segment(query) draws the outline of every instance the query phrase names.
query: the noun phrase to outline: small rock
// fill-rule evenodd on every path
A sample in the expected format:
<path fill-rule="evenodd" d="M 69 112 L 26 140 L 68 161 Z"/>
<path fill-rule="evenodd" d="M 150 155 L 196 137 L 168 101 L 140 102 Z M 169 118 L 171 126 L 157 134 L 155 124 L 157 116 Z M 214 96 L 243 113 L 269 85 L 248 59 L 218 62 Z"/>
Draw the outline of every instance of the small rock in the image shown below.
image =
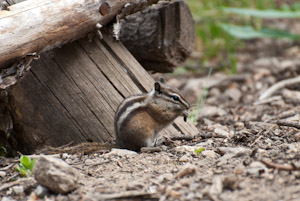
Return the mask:
<path fill-rule="evenodd" d="M 176 198 L 180 198 L 181 194 L 177 191 L 173 190 L 169 185 L 166 190 L 166 194 L 169 196 Z"/>
<path fill-rule="evenodd" d="M 121 156 L 132 155 L 138 155 L 137 152 L 131 151 L 132 150 L 122 149 L 114 148 L 111 150 L 112 151 L 107 154 L 110 155 L 115 155 L 119 156 L 123 157 Z"/>
<path fill-rule="evenodd" d="M 126 189 L 129 190 L 139 190 L 143 189 L 144 185 L 144 184 L 138 181 L 130 181 L 132 182 L 128 182 L 127 187 Z"/>
<path fill-rule="evenodd" d="M 176 177 L 179 178 L 181 178 L 188 175 L 194 175 L 196 172 L 197 167 L 194 165 L 190 164 L 186 164 L 178 173 Z"/>
<path fill-rule="evenodd" d="M 218 150 L 223 153 L 226 154 L 231 154 L 235 157 L 245 156 L 246 155 L 250 154 L 251 150 L 252 149 L 241 147 L 219 147 Z"/>
<path fill-rule="evenodd" d="M 84 163 L 86 164 L 84 165 L 90 166 L 88 165 L 92 165 L 96 163 L 96 161 L 91 159 L 86 159 Z"/>
<path fill-rule="evenodd" d="M 179 146 L 175 147 L 176 152 L 183 153 L 190 152 L 194 153 L 194 151 L 196 147 L 194 146 L 182 145 L 184 146 Z"/>
<path fill-rule="evenodd" d="M 226 154 L 219 158 L 218 161 L 217 166 L 222 166 L 226 164 L 227 164 L 228 160 L 229 159 L 234 157 L 234 154 L 229 154 L 231 153 L 227 154 Z"/>
<path fill-rule="evenodd" d="M 251 175 L 258 177 L 262 174 L 266 172 L 267 171 L 267 167 L 262 163 L 258 161 L 255 161 L 251 163 L 248 168 L 247 171 L 248 174 Z"/>
<path fill-rule="evenodd" d="M 222 193 L 223 189 L 222 177 L 220 176 L 215 176 L 213 179 L 212 184 L 210 188 L 209 193 L 211 195 L 218 195 Z"/>
<path fill-rule="evenodd" d="M 18 195 L 25 193 L 24 192 L 24 187 L 20 185 L 18 186 L 13 186 L 12 189 L 13 194 Z"/>
<path fill-rule="evenodd" d="M 233 125 L 236 127 L 245 127 L 245 124 L 242 122 L 237 122 Z"/>
<path fill-rule="evenodd" d="M 226 95 L 236 102 L 238 102 L 240 99 L 242 95 L 241 91 L 239 89 L 235 88 L 229 88 L 231 89 L 227 89 L 225 92 Z"/>
<path fill-rule="evenodd" d="M 226 130 L 220 129 L 222 128 L 215 128 L 214 131 L 215 133 L 221 136 L 223 136 L 227 138 L 229 138 L 233 137 L 233 134 Z"/>
<path fill-rule="evenodd" d="M 52 191 L 54 193 L 59 194 L 65 194 L 77 188 L 77 184 L 78 174 L 76 170 L 72 167 L 63 161 L 59 159 L 58 159 L 48 156 L 41 155 L 39 159 L 37 161 L 34 168 L 34 176 L 38 183 L 46 187 Z"/>
<path fill-rule="evenodd" d="M 0 177 L 5 177 L 6 176 L 6 172 L 2 171 L 0 171 Z"/>
<path fill-rule="evenodd" d="M 35 193 L 38 198 L 42 198 L 46 196 L 49 192 L 48 189 L 41 185 L 38 185 L 36 189 L 35 188 Z"/>
<path fill-rule="evenodd" d="M 173 178 L 173 174 L 169 173 L 164 173 L 166 174 L 163 174 L 158 177 L 158 181 L 159 183 L 163 183 L 165 181 L 169 181 L 173 180 L 174 176 Z"/>
<path fill-rule="evenodd" d="M 205 150 L 200 153 L 205 157 L 215 159 L 218 157 L 217 153 L 216 153 L 212 150 Z"/>
<path fill-rule="evenodd" d="M 294 137 L 296 141 L 300 141 L 300 132 L 299 132 L 295 134 Z"/>
<path fill-rule="evenodd" d="M 223 186 L 224 189 L 235 190 L 239 188 L 239 185 L 238 176 L 234 174 L 229 174 L 231 175 L 227 175 L 223 178 L 222 182 Z"/>
<path fill-rule="evenodd" d="M 63 159 L 66 159 L 70 157 L 71 156 L 67 153 L 63 153 L 62 156 Z"/>
<path fill-rule="evenodd" d="M 186 156 L 188 155 L 184 155 L 178 160 L 181 162 L 189 162 L 191 160 L 190 157 Z"/>
<path fill-rule="evenodd" d="M 0 200 L 3 201 L 12 201 L 14 200 L 8 197 L 4 197 Z"/>
<path fill-rule="evenodd" d="M 206 140 L 205 142 L 201 142 L 197 144 L 196 143 L 196 148 L 201 147 L 205 147 L 213 144 L 214 142 L 214 140 L 210 139 Z"/>

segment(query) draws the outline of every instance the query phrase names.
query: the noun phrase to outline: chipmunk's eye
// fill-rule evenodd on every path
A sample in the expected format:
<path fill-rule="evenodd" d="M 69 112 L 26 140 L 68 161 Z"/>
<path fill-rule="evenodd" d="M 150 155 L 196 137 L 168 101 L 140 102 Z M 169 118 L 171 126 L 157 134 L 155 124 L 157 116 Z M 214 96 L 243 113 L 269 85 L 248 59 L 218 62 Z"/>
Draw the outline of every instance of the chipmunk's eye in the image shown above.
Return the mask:
<path fill-rule="evenodd" d="M 179 96 L 174 95 L 172 98 L 174 99 L 172 100 L 179 101 Z"/>

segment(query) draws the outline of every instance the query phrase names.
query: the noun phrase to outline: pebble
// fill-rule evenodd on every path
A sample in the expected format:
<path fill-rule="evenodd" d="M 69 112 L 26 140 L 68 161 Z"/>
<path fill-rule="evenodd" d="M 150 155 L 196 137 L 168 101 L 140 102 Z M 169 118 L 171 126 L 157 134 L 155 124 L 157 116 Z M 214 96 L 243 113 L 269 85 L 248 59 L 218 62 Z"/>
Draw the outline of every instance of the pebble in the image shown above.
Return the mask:
<path fill-rule="evenodd" d="M 222 180 L 223 187 L 224 189 L 235 190 L 239 188 L 239 183 L 238 176 L 234 174 L 228 174 L 230 175 L 226 175 Z"/>
<path fill-rule="evenodd" d="M 184 156 L 180 157 L 179 161 L 182 162 L 187 162 L 191 161 L 190 157 L 186 156 L 188 155 L 182 155 Z"/>
<path fill-rule="evenodd" d="M 223 136 L 227 138 L 232 138 L 233 136 L 234 135 L 230 132 L 226 130 L 219 128 L 215 128 L 214 131 L 214 133 L 219 134 L 217 135 Z"/>
<path fill-rule="evenodd" d="M 24 187 L 20 185 L 16 186 L 13 186 L 12 189 L 13 194 L 18 195 L 25 193 L 24 192 Z"/>
<path fill-rule="evenodd" d="M 0 200 L 3 201 L 12 201 L 14 200 L 8 197 L 4 197 Z"/>
<path fill-rule="evenodd" d="M 125 156 L 132 155 L 130 156 L 138 155 L 138 153 L 136 152 L 124 149 L 120 149 L 114 148 L 111 150 L 112 151 L 106 154 L 110 156 L 113 155 L 122 156 L 120 157 Z"/>
<path fill-rule="evenodd" d="M 212 184 L 210 188 L 209 193 L 211 195 L 218 195 L 222 193 L 223 189 L 222 176 L 215 176 L 213 179 Z"/>
<path fill-rule="evenodd" d="M 35 188 L 35 193 L 37 197 L 42 198 L 46 196 L 49 192 L 49 190 L 45 187 L 41 185 L 38 185 L 36 189 Z"/>
<path fill-rule="evenodd" d="M 205 157 L 213 159 L 216 159 L 218 156 L 218 154 L 212 150 L 205 150 L 200 153 Z"/>
<path fill-rule="evenodd" d="M 296 141 L 300 141 L 300 132 L 299 132 L 295 134 L 294 137 Z"/>
<path fill-rule="evenodd" d="M 186 164 L 186 165 L 182 167 L 180 171 L 178 172 L 176 177 L 179 178 L 183 178 L 184 176 L 193 175 L 197 172 L 196 171 L 197 167 L 195 165 L 191 164 Z"/>
<path fill-rule="evenodd" d="M 6 176 L 6 172 L 2 171 L 0 171 L 0 177 L 5 177 Z"/>
<path fill-rule="evenodd" d="M 266 166 L 262 163 L 258 161 L 255 161 L 251 163 L 247 169 L 247 173 L 250 175 L 252 175 L 258 177 L 263 173 L 267 171 L 268 170 Z"/>
<path fill-rule="evenodd" d="M 235 157 L 244 156 L 250 154 L 251 150 L 251 149 L 243 147 L 219 147 L 218 149 L 219 151 L 224 153 L 225 154 L 231 154 Z"/>

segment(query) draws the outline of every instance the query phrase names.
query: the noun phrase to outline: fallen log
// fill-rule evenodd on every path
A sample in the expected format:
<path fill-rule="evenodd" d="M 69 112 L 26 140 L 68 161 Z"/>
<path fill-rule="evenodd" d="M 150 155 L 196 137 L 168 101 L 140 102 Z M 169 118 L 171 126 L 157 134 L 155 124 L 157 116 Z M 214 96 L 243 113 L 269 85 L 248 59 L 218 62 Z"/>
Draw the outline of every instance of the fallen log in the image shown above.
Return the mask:
<path fill-rule="evenodd" d="M 6 10 L 0 10 L 0 69 L 5 67 L 15 59 L 24 57 L 29 53 L 35 52 L 39 54 L 54 48 L 59 47 L 66 43 L 77 39 L 96 29 L 96 24 L 99 23 L 101 28 L 114 20 L 117 14 L 121 12 L 124 5 L 131 5 L 136 9 L 126 10 L 124 15 L 129 14 L 145 7 L 145 5 L 149 5 L 157 2 L 159 0 L 149 0 L 145 1 L 139 0 L 108 0 L 104 1 L 94 0 L 27 0 L 7 7 Z"/>
<path fill-rule="evenodd" d="M 176 0 L 169 2 L 160 2 L 149 7 L 148 7 L 140 12 L 130 15 L 121 21 L 120 39 L 122 42 L 147 71 L 162 72 L 172 72 L 174 67 L 181 65 L 192 52 L 194 47 L 194 24 L 192 16 L 188 6 L 183 0 Z"/>
<path fill-rule="evenodd" d="M 25 77 L 13 86 L 8 89 L 8 99 L 5 105 L 8 109 L 5 126 L 0 132 L 6 133 L 8 140 L 6 147 L 11 147 L 24 153 L 32 153 L 36 149 L 47 145 L 55 147 L 71 143 L 76 144 L 83 142 L 113 142 L 114 138 L 113 118 L 119 104 L 124 98 L 133 94 L 143 93 L 152 89 L 154 81 L 120 42 L 113 41 L 112 37 L 104 34 L 104 39 L 100 40 L 95 37 L 93 41 L 89 43 L 88 38 L 84 38 L 42 54 L 40 59 L 33 61 L 31 69 Z M 178 118 L 174 124 L 162 131 L 161 135 L 171 136 L 180 134 L 193 135 L 197 134 L 197 129 L 190 123 L 184 122 L 182 118 Z"/>

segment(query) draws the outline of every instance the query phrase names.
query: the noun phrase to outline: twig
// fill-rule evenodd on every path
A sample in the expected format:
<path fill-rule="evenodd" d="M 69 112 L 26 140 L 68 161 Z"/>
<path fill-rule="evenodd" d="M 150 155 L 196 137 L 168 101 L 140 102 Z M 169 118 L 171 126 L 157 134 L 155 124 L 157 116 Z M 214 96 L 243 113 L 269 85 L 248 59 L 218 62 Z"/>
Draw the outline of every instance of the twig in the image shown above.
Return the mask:
<path fill-rule="evenodd" d="M 274 96 L 266 99 L 260 100 L 259 100 L 253 103 L 253 105 L 258 106 L 256 105 L 261 105 L 271 103 L 275 101 L 283 100 L 282 99 L 282 97 L 280 96 Z"/>
<path fill-rule="evenodd" d="M 11 164 L 5 167 L 1 168 L 0 167 L 0 171 L 8 170 L 9 169 L 16 164 Z"/>
<path fill-rule="evenodd" d="M 261 100 L 265 99 L 269 97 L 275 92 L 287 86 L 293 85 L 295 84 L 299 84 L 300 82 L 300 76 L 290 79 L 283 80 L 275 84 L 269 88 L 262 94 L 260 95 L 259 100 Z"/>
<path fill-rule="evenodd" d="M 295 108 L 294 108 L 291 110 L 283 112 L 273 117 L 266 121 L 266 122 L 270 122 L 274 120 L 278 120 L 287 118 L 295 115 L 299 113 L 300 112 L 299 107 Z"/>
<path fill-rule="evenodd" d="M 16 181 L 15 181 L 8 183 L 4 184 L 1 186 L 0 187 L 0 191 L 2 191 L 16 185 L 20 184 L 20 183 L 32 180 L 32 181 L 34 180 L 33 177 L 28 177 L 30 178 L 23 178 L 19 179 Z"/>
<path fill-rule="evenodd" d="M 299 129 L 300 129 L 300 124 L 298 122 L 294 122 L 288 121 L 280 120 L 274 123 L 278 124 L 276 125 L 282 126 L 293 127 Z"/>
<path fill-rule="evenodd" d="M 261 162 L 269 168 L 278 169 L 278 170 L 293 171 L 300 171 L 300 167 L 296 166 L 292 164 L 293 165 L 284 165 L 278 164 L 264 160 L 265 159 L 261 159 L 260 162 Z"/>
<path fill-rule="evenodd" d="M 263 130 L 258 133 L 259 137 L 249 146 L 251 147 L 259 141 L 263 136 L 260 134 L 264 131 Z"/>
<path fill-rule="evenodd" d="M 149 198 L 155 199 L 156 198 L 155 193 L 144 192 L 132 191 L 126 191 L 128 192 L 124 192 L 113 194 L 102 194 L 98 196 L 96 194 L 95 198 L 98 199 L 104 200 L 119 199 L 131 199 L 136 198 L 134 199 L 140 198 L 144 199 Z"/>

